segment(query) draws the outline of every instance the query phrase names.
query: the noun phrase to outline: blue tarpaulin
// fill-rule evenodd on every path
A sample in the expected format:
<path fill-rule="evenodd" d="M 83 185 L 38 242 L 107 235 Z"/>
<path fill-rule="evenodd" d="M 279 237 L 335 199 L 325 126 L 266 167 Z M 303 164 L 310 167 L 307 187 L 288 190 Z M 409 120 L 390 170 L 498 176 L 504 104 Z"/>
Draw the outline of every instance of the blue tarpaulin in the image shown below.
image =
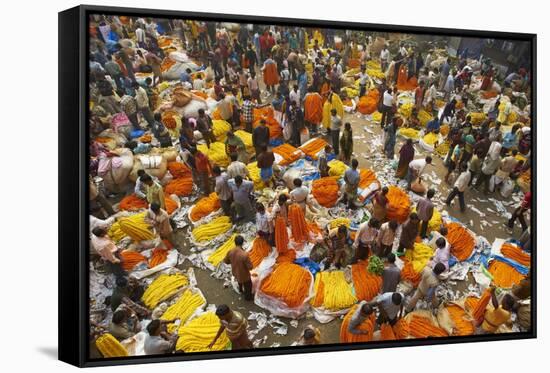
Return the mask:
<path fill-rule="evenodd" d="M 492 258 L 499 261 L 507 264 L 511 266 L 523 275 L 527 275 L 529 272 L 529 268 L 523 265 L 522 265 L 511 259 L 507 258 L 497 255 L 493 255 Z"/>
<path fill-rule="evenodd" d="M 319 264 L 313 261 L 309 258 L 299 258 L 294 261 L 294 263 L 303 267 L 309 270 L 312 274 L 314 276 L 320 271 L 320 267 Z"/>

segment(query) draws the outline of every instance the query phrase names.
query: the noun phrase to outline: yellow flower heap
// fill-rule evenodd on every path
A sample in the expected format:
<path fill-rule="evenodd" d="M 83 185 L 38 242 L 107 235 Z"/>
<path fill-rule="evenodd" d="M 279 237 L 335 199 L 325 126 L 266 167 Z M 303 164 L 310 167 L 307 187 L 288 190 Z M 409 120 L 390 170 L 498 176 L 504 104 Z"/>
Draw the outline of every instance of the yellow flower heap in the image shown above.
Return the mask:
<path fill-rule="evenodd" d="M 225 332 L 222 333 L 212 348 L 210 350 L 208 346 L 213 340 L 220 327 L 220 319 L 212 312 L 207 312 L 194 318 L 185 325 L 179 328 L 178 333 L 179 337 L 176 346 L 176 351 L 183 351 L 187 353 L 192 352 L 217 351 L 228 349 L 230 342 Z"/>
<path fill-rule="evenodd" d="M 225 257 L 230 250 L 235 247 L 235 245 L 234 241 L 237 234 L 233 234 L 226 242 L 217 249 L 209 256 L 207 260 L 214 266 L 218 266 Z"/>
<path fill-rule="evenodd" d="M 166 274 L 162 274 L 153 281 L 145 291 L 142 297 L 142 300 L 147 307 L 153 310 L 158 304 L 176 294 L 182 287 L 186 286 L 189 282 L 186 276 L 179 274 L 170 275 Z"/>
<path fill-rule="evenodd" d="M 205 242 L 209 241 L 213 239 L 219 235 L 224 233 L 231 229 L 232 225 L 231 219 L 227 216 L 221 216 L 214 219 L 210 222 L 202 225 L 193 229 L 192 234 L 193 239 L 198 242 Z"/>
<path fill-rule="evenodd" d="M 180 319 L 180 326 L 185 324 L 191 316 L 198 308 L 203 306 L 206 302 L 199 292 L 187 289 L 175 303 L 166 309 L 165 313 L 161 316 L 161 320 L 169 320 Z M 176 324 L 168 324 L 168 332 L 173 333 L 176 328 Z"/>

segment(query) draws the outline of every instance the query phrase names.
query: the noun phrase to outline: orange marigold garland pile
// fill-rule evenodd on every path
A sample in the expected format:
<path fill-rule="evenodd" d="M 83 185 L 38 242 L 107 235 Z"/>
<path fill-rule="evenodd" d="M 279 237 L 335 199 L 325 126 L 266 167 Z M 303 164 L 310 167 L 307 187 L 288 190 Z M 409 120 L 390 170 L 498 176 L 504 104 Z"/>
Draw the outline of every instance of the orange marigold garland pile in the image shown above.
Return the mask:
<path fill-rule="evenodd" d="M 465 310 L 455 304 L 449 304 L 446 308 L 454 324 L 453 335 L 463 336 L 468 335 L 474 334 L 475 327 L 472 322 L 469 318 Z"/>
<path fill-rule="evenodd" d="M 455 222 L 451 222 L 446 224 L 447 230 L 448 228 L 448 233 L 446 237 L 451 246 L 451 253 L 460 261 L 464 261 L 470 257 L 475 246 L 474 237 L 460 224 Z"/>
<path fill-rule="evenodd" d="M 410 213 L 411 205 L 409 197 L 407 193 L 398 187 L 394 186 L 389 186 L 389 190 L 387 196 L 388 201 L 387 216 L 388 220 L 395 220 L 401 224 L 407 220 Z"/>
<path fill-rule="evenodd" d="M 285 219 L 281 216 L 277 216 L 275 223 L 275 243 L 277 250 L 280 254 L 286 252 L 288 249 L 288 244 L 289 240 L 287 228 Z"/>
<path fill-rule="evenodd" d="M 178 207 L 178 205 L 176 201 L 175 201 L 171 198 L 166 196 L 165 199 L 165 203 L 166 211 L 170 216 Z"/>
<path fill-rule="evenodd" d="M 380 291 L 382 284 L 382 277 L 371 273 L 367 269 L 367 261 L 360 261 L 357 263 L 352 265 L 352 278 L 356 296 L 358 300 L 371 301 Z"/>
<path fill-rule="evenodd" d="M 138 252 L 126 250 L 120 253 L 121 264 L 122 268 L 126 271 L 130 271 L 139 263 L 147 261 L 147 258 L 140 253 Z"/>
<path fill-rule="evenodd" d="M 195 222 L 199 220 L 213 212 L 219 209 L 221 206 L 220 200 L 215 192 L 209 195 L 209 196 L 201 198 L 192 208 L 190 213 L 190 217 L 193 222 Z"/>
<path fill-rule="evenodd" d="M 193 179 L 190 177 L 183 177 L 181 178 L 177 178 L 172 180 L 166 185 L 165 190 L 165 194 L 175 194 L 178 196 L 188 196 L 192 193 L 193 187 Z"/>
<path fill-rule="evenodd" d="M 287 143 L 285 143 L 272 149 L 273 153 L 279 154 L 283 159 L 279 164 L 284 166 L 291 164 L 300 158 L 300 153 L 298 149 Z"/>
<path fill-rule="evenodd" d="M 429 319 L 418 315 L 413 315 L 409 323 L 410 334 L 416 338 L 441 337 L 448 336 L 447 332 L 443 329 L 439 327 L 434 325 Z"/>
<path fill-rule="evenodd" d="M 298 265 L 291 263 L 280 263 L 274 268 L 272 273 L 267 276 L 262 282 L 260 288 L 262 292 L 268 295 L 282 300 L 288 307 L 292 308 L 302 305 L 309 293 L 311 282 L 311 275 L 308 270 Z"/>
<path fill-rule="evenodd" d="M 288 217 L 290 224 L 293 238 L 295 242 L 305 242 L 308 238 L 308 227 L 304 215 L 302 208 L 297 204 L 292 204 L 288 210 Z"/>
<path fill-rule="evenodd" d="M 520 264 L 524 265 L 529 267 L 531 262 L 531 258 L 530 254 L 525 252 L 517 246 L 509 243 L 504 243 L 501 248 L 501 252 L 503 256 L 513 260 Z"/>
<path fill-rule="evenodd" d="M 126 196 L 120 201 L 119 206 L 121 210 L 125 210 L 130 211 L 142 209 L 149 207 L 147 201 L 138 197 L 134 194 L 130 195 Z"/>
<path fill-rule="evenodd" d="M 372 170 L 368 169 L 361 169 L 360 171 L 360 175 L 359 188 L 364 189 L 368 187 L 373 183 L 375 182 L 379 183 L 379 182 L 375 174 Z"/>
<path fill-rule="evenodd" d="M 393 328 L 387 323 L 385 323 L 380 326 L 380 337 L 382 341 L 395 340 L 396 340 L 396 337 L 394 333 Z"/>
<path fill-rule="evenodd" d="M 168 162 L 167 167 L 171 175 L 175 178 L 190 177 L 192 176 L 192 172 L 190 168 L 184 164 L 180 162 L 172 161 L 173 162 Z"/>
<path fill-rule="evenodd" d="M 328 143 L 323 139 L 319 137 L 318 137 L 299 147 L 299 149 L 305 154 L 313 159 L 317 159 L 317 154 L 322 150 L 323 150 Z"/>
<path fill-rule="evenodd" d="M 168 254 L 168 250 L 166 250 L 162 248 L 155 248 L 152 253 L 151 257 L 148 262 L 149 268 L 152 268 L 156 266 L 165 262 L 167 258 Z"/>
<path fill-rule="evenodd" d="M 261 263 L 264 258 L 268 256 L 271 251 L 271 247 L 265 239 L 258 237 L 254 239 L 251 250 L 248 253 L 254 269 Z"/>
<path fill-rule="evenodd" d="M 417 272 L 414 270 L 412 262 L 407 259 L 403 257 L 400 258 L 404 261 L 404 265 L 401 271 L 401 279 L 404 280 L 408 281 L 416 287 L 419 283 L 421 279 L 421 274 Z"/>
<path fill-rule="evenodd" d="M 312 186 L 312 193 L 317 202 L 322 206 L 328 208 L 333 207 L 336 203 L 338 199 L 338 194 L 339 188 L 336 177 L 324 177 L 313 181 Z"/>
<path fill-rule="evenodd" d="M 525 277 L 513 267 L 506 263 L 497 260 L 493 260 L 489 265 L 488 270 L 493 277 L 493 281 L 496 286 L 504 288 L 510 288 L 514 285 L 519 284 Z"/>

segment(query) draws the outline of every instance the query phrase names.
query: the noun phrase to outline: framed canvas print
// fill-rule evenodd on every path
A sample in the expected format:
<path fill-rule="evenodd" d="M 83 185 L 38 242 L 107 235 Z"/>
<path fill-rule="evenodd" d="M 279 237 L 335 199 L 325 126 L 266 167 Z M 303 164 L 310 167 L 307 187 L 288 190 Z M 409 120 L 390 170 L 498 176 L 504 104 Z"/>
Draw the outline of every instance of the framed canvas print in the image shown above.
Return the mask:
<path fill-rule="evenodd" d="M 73 365 L 93 366 L 315 352 L 530 338 L 536 337 L 536 190 L 536 35 L 526 34 L 140 9 L 81 6 L 59 13 L 59 240 L 59 358 Z"/>

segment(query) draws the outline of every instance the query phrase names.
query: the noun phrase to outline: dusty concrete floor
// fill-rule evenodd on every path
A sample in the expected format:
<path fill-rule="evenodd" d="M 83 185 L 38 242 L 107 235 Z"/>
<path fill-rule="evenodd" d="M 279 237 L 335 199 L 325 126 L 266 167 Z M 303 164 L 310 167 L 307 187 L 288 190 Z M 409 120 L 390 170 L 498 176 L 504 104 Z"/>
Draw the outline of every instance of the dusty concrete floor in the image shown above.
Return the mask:
<path fill-rule="evenodd" d="M 510 237 L 512 232 L 506 227 L 504 218 L 488 212 L 487 208 L 497 211 L 491 202 L 480 202 L 477 198 L 486 200 L 488 196 L 474 190 L 469 190 L 466 194 L 467 211 L 462 214 L 459 209 L 457 200 L 449 209 L 443 204 L 450 187 L 443 181 L 438 185 L 433 185 L 438 192 L 435 199 L 441 212 L 445 210 L 451 215 L 466 223 L 474 232 L 484 235 L 491 243 L 496 237 L 505 238 Z M 259 347 L 269 347 L 275 345 L 289 345 L 298 340 L 303 330 L 307 325 L 312 324 L 321 329 L 322 343 L 337 343 L 339 339 L 339 334 L 341 319 L 338 318 L 326 324 L 320 324 L 308 313 L 298 321 L 297 327 L 292 327 L 289 319 L 281 318 L 288 326 L 288 334 L 283 336 L 274 334 L 272 328 L 268 326 L 259 332 L 254 339 L 268 337 Z M 260 312 L 269 313 L 252 303 L 246 301 L 230 287 L 224 289 L 223 281 L 210 277 L 210 271 L 194 268 L 199 286 L 210 303 L 220 304 L 224 303 L 248 316 L 250 312 Z M 355 156 L 359 161 L 361 167 L 374 168 L 375 171 L 379 171 L 372 160 L 372 153 L 381 152 L 381 147 L 372 145 L 373 139 L 382 133 L 379 124 L 369 122 L 358 114 L 345 114 L 344 121 L 349 121 L 352 125 L 355 136 L 364 136 L 364 138 L 355 140 Z M 189 254 L 189 245 L 187 240 L 188 230 L 184 229 L 176 232 L 175 239 L 183 254 Z M 433 170 L 438 179 L 443 180 L 446 170 L 440 158 L 434 155 Z M 481 217 L 469 207 L 473 206 L 488 215 L 482 219 L 497 223 L 481 231 L 480 226 Z M 457 289 L 464 290 L 472 280 L 471 275 L 468 280 L 457 283 Z M 396 147 L 396 153 L 405 140 L 399 138 Z M 255 320 L 249 322 L 250 329 L 255 329 L 257 325 Z M 425 152 L 417 152 L 416 157 L 426 156 Z M 183 264 L 183 268 L 187 268 L 192 265 L 187 261 Z M 516 228 L 514 236 L 519 237 L 520 229 Z M 372 133 L 364 130 L 365 125 Z M 512 207 L 508 207 L 508 211 L 512 212 Z M 497 200 L 500 196 L 493 195 Z"/>

